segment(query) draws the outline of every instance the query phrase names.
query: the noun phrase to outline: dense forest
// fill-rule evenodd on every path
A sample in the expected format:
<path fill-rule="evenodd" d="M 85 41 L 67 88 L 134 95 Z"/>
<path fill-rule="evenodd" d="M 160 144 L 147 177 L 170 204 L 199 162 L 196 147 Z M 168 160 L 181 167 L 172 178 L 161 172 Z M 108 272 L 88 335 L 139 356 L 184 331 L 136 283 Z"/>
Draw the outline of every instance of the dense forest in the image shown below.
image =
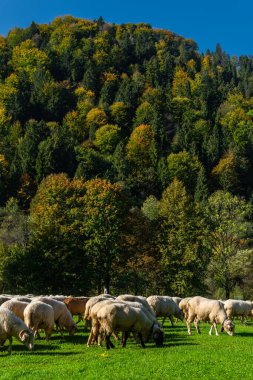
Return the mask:
<path fill-rule="evenodd" d="M 91 294 L 102 291 L 104 287 L 114 293 L 125 292 L 148 294 L 188 295 L 200 293 L 219 297 L 240 296 L 246 298 L 253 296 L 253 212 L 253 58 L 245 56 L 231 58 L 217 45 L 215 52 L 198 53 L 197 43 L 166 30 L 154 29 L 148 24 L 107 24 L 102 18 L 92 21 L 65 16 L 57 18 L 49 24 L 38 25 L 34 21 L 27 29 L 15 28 L 0 40 L 0 292 L 27 292 L 42 293 Z"/>

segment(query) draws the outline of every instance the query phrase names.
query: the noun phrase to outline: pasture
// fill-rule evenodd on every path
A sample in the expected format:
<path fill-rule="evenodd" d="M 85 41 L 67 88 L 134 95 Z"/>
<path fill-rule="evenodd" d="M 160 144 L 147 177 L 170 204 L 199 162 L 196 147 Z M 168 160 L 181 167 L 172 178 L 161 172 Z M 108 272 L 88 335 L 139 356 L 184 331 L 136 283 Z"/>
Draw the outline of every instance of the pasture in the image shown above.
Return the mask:
<path fill-rule="evenodd" d="M 64 341 L 55 332 L 48 343 L 43 339 L 36 339 L 34 352 L 29 352 L 22 344 L 15 340 L 13 346 L 13 353 L 10 357 L 5 349 L 0 350 L 0 379 L 8 380 L 13 379 L 113 379 L 171 379 L 175 380 L 206 379 L 253 379 L 253 323 L 246 326 L 236 323 L 235 337 L 231 337 L 223 332 L 219 337 L 208 335 L 209 325 L 202 323 L 200 325 L 202 334 L 197 335 L 193 326 L 192 336 L 187 336 L 185 323 L 179 322 L 174 329 L 166 323 L 165 328 L 166 339 L 163 348 L 157 348 L 150 342 L 144 350 L 130 338 L 125 349 L 121 347 L 120 343 L 116 343 L 115 348 L 107 352 L 105 347 L 101 348 L 95 346 L 88 348 L 86 344 L 88 333 L 83 334 L 83 325 L 79 325 L 79 332 L 73 337 L 69 337 L 66 332 Z"/>

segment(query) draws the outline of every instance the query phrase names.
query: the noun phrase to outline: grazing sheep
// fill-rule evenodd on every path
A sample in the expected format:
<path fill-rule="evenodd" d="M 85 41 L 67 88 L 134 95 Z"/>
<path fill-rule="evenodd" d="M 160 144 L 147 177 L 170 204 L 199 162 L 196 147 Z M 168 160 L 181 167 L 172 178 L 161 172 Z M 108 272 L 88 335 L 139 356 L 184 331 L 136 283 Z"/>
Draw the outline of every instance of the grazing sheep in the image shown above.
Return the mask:
<path fill-rule="evenodd" d="M 137 302 L 125 301 L 120 301 L 112 299 L 103 299 L 105 300 L 101 300 L 91 307 L 89 314 L 89 316 L 92 321 L 92 326 L 90 334 L 87 343 L 88 348 L 97 339 L 99 347 L 100 345 L 101 347 L 102 337 L 102 336 L 99 331 L 100 327 L 97 320 L 97 314 L 100 309 L 101 308 L 108 304 L 115 303 L 127 304 L 127 305 L 138 308 L 142 309 L 148 318 L 159 325 L 159 323 L 156 319 L 154 315 L 152 314 L 144 307 L 142 303 Z M 113 332 L 112 334 L 116 340 L 118 340 L 118 336 Z"/>
<path fill-rule="evenodd" d="M 124 303 L 112 302 L 114 303 L 107 304 L 100 308 L 97 314 L 97 319 L 102 331 L 104 332 L 106 344 L 106 348 L 109 349 L 114 346 L 110 341 L 110 336 L 113 332 L 118 331 L 124 332 L 123 340 L 122 344 L 124 348 L 130 331 L 138 334 L 137 335 L 140 340 L 142 347 L 145 347 L 144 340 L 148 341 L 149 337 L 152 335 L 155 342 L 157 346 L 163 346 L 163 332 L 158 324 L 157 324 L 150 319 L 146 315 L 141 308 L 136 308 Z"/>
<path fill-rule="evenodd" d="M 116 298 L 116 300 L 122 301 L 137 302 L 141 303 L 149 312 L 155 316 L 155 313 L 152 307 L 150 306 L 145 297 L 141 296 L 127 295 L 127 294 L 125 295 L 121 295 Z"/>
<path fill-rule="evenodd" d="M 178 305 L 174 302 L 172 298 L 168 296 L 151 296 L 147 298 L 147 301 L 151 307 L 152 307 L 155 312 L 156 317 L 164 317 L 163 319 L 162 326 L 164 323 L 167 316 L 171 320 L 171 324 L 174 328 L 173 317 L 174 316 L 182 321 L 183 321 L 183 314 Z"/>
<path fill-rule="evenodd" d="M 188 301 L 193 297 L 185 297 L 187 298 L 183 298 L 179 303 L 179 305 L 178 305 L 181 310 L 183 314 L 185 319 L 187 319 L 188 315 Z"/>
<path fill-rule="evenodd" d="M 65 298 L 67 298 L 67 296 L 61 295 L 51 295 L 48 297 L 58 301 L 63 302 L 64 302 Z"/>
<path fill-rule="evenodd" d="M 239 300 L 234 300 L 230 299 L 225 301 L 224 302 L 224 307 L 228 317 L 229 318 L 233 319 L 235 317 L 241 317 L 242 322 L 247 316 L 250 316 L 253 308 L 251 303 L 247 301 Z"/>
<path fill-rule="evenodd" d="M 97 319 L 97 314 L 100 309 L 101 308 L 107 304 L 113 303 L 117 302 L 113 299 L 106 298 L 104 299 L 99 301 L 94 304 L 90 307 L 89 312 L 89 318 L 92 322 L 92 325 L 89 337 L 87 342 L 87 346 L 90 347 L 97 339 L 98 343 L 98 346 L 101 346 L 102 339 L 102 335 L 100 333 L 100 326 Z M 113 333 L 115 338 L 118 339 L 117 335 Z"/>
<path fill-rule="evenodd" d="M 15 300 L 28 303 L 32 302 L 32 298 L 25 296 L 15 296 L 17 297 L 13 297 L 12 300 Z"/>
<path fill-rule="evenodd" d="M 180 301 L 182 301 L 183 298 L 179 297 L 170 297 L 172 298 L 174 302 L 176 302 L 177 305 L 179 305 Z"/>
<path fill-rule="evenodd" d="M 212 324 L 209 334 L 210 336 L 212 333 L 212 328 L 214 327 L 216 335 L 218 336 L 217 327 L 218 322 L 222 325 L 221 332 L 225 330 L 230 336 L 234 335 L 234 325 L 232 321 L 228 317 L 225 310 L 222 302 L 216 300 L 212 300 L 199 296 L 191 298 L 188 302 L 188 313 L 187 324 L 188 334 L 191 335 L 190 325 L 194 320 L 194 324 L 198 333 L 200 333 L 199 325 L 199 321 L 211 322 Z"/>
<path fill-rule="evenodd" d="M 40 329 L 44 329 L 46 336 L 46 340 L 48 341 L 52 333 L 54 326 L 54 310 L 52 306 L 43 302 L 39 301 L 35 301 L 27 305 L 24 311 L 24 321 L 27 325 L 34 333 L 34 338 Z"/>
<path fill-rule="evenodd" d="M 86 321 L 90 321 L 91 320 L 90 311 L 93 306 L 97 303 L 102 301 L 110 299 L 110 297 L 107 297 L 103 295 L 98 295 L 100 296 L 96 296 L 92 297 L 87 301 L 85 309 L 84 318 Z"/>
<path fill-rule="evenodd" d="M 6 340 L 9 339 L 9 346 L 8 351 L 10 355 L 12 351 L 12 336 L 18 339 L 30 349 L 31 351 L 34 347 L 34 336 L 32 332 L 23 321 L 19 318 L 11 311 L 5 308 L 0 307 L 0 345 L 3 346 Z"/>
<path fill-rule="evenodd" d="M 84 316 L 87 301 L 91 298 L 89 297 L 66 297 L 64 300 L 64 302 L 67 307 L 73 316 L 74 315 L 78 315 L 78 319 L 77 323 L 79 323 L 83 318 L 83 314 Z"/>
<path fill-rule="evenodd" d="M 63 339 L 63 329 L 66 328 L 69 332 L 69 336 L 73 336 L 77 328 L 76 324 L 75 324 L 71 314 L 70 312 L 64 303 L 53 299 L 48 297 L 39 297 L 33 300 L 36 301 L 40 301 L 45 303 L 48 304 L 53 307 L 54 311 L 54 319 L 56 324 L 59 328 L 60 330 L 61 336 Z"/>
<path fill-rule="evenodd" d="M 15 299 L 15 298 L 12 299 L 3 303 L 1 306 L 6 308 L 11 311 L 18 317 L 23 320 L 24 320 L 24 311 L 26 307 L 28 304 L 27 302 L 23 302 Z"/>

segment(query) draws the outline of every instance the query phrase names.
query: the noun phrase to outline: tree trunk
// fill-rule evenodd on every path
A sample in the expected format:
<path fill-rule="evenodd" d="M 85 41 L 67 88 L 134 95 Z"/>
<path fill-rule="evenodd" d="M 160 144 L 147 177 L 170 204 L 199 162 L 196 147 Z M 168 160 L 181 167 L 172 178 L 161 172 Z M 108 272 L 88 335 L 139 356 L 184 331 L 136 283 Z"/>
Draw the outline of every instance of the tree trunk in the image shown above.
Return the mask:
<path fill-rule="evenodd" d="M 110 294 L 110 280 L 111 280 L 109 271 L 107 271 L 105 275 L 105 286 L 104 293 L 109 294 Z"/>
<path fill-rule="evenodd" d="M 226 271 L 225 286 L 226 299 L 229 299 L 230 297 L 230 275 L 228 269 Z"/>
<path fill-rule="evenodd" d="M 99 273 L 98 276 L 98 282 L 97 286 L 98 294 L 101 294 L 102 292 L 102 284 L 101 273 Z"/>

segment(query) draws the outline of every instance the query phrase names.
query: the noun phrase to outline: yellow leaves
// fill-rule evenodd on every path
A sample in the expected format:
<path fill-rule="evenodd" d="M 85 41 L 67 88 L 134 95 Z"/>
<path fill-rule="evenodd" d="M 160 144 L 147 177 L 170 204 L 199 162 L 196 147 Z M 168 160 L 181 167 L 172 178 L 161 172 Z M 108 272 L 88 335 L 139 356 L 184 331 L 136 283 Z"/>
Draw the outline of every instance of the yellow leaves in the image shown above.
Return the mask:
<path fill-rule="evenodd" d="M 194 59 L 190 59 L 187 63 L 187 66 L 190 70 L 194 71 L 196 67 L 196 61 Z"/>
<path fill-rule="evenodd" d="M 196 73 L 194 79 L 192 80 L 191 78 L 190 83 L 191 89 L 192 93 L 193 93 L 199 89 L 201 85 L 202 80 L 201 75 L 200 73 Z"/>
<path fill-rule="evenodd" d="M 143 100 L 147 100 L 148 101 L 153 98 L 154 99 L 158 98 L 159 94 L 159 92 L 157 88 L 151 87 L 150 86 L 146 88 L 143 94 Z"/>
<path fill-rule="evenodd" d="M 117 75 L 115 73 L 107 72 L 103 74 L 103 81 L 106 82 L 115 82 L 113 81 L 117 80 Z"/>
<path fill-rule="evenodd" d="M 234 109 L 226 113 L 226 114 L 221 120 L 221 125 L 228 128 L 233 131 L 233 130 L 237 128 L 240 122 L 250 120 L 250 118 L 241 107 L 238 107 Z"/>
<path fill-rule="evenodd" d="M 76 89 L 75 88 L 74 94 L 78 97 L 80 97 L 85 96 L 87 91 L 86 91 L 84 87 L 80 86 Z"/>
<path fill-rule="evenodd" d="M 207 55 L 203 57 L 201 64 L 202 70 L 209 70 L 211 66 L 211 59 L 210 55 Z"/>
<path fill-rule="evenodd" d="M 95 134 L 95 139 L 94 144 L 100 149 L 102 153 L 108 154 L 113 153 L 114 150 L 120 138 L 120 128 L 116 125 L 106 124 L 98 129 Z"/>
<path fill-rule="evenodd" d="M 98 33 L 94 40 L 95 49 L 100 50 L 102 49 L 106 51 L 107 52 L 109 52 L 110 46 L 109 40 L 109 36 L 108 32 L 104 31 L 99 33 Z"/>
<path fill-rule="evenodd" d="M 11 121 L 11 119 L 7 114 L 5 107 L 0 104 L 0 125 L 4 125 L 3 126 L 7 124 Z"/>
<path fill-rule="evenodd" d="M 107 117 L 105 113 L 102 109 L 98 108 L 92 108 L 88 113 L 86 117 L 86 122 L 88 126 L 93 126 L 91 125 L 100 126 L 105 125 L 107 122 Z"/>
<path fill-rule="evenodd" d="M 129 76 L 125 73 L 122 73 L 120 77 L 121 79 L 122 80 L 129 78 L 127 77 Z"/>
<path fill-rule="evenodd" d="M 6 46 L 6 41 L 4 37 L 2 36 L 0 36 L 0 49 L 4 49 Z"/>
<path fill-rule="evenodd" d="M 234 170 L 235 168 L 235 164 L 236 164 L 234 155 L 231 150 L 230 152 L 226 153 L 220 160 L 218 164 L 213 168 L 212 173 L 213 176 L 218 176 L 228 170 Z"/>
<path fill-rule="evenodd" d="M 222 157 L 217 165 L 213 168 L 212 173 L 211 173 L 214 180 L 226 191 L 230 191 L 236 187 L 238 183 L 239 177 L 238 179 L 238 174 L 235 156 L 234 155 L 232 151 L 230 151 Z"/>
<path fill-rule="evenodd" d="M 183 68 L 179 67 L 177 67 L 174 77 L 172 87 L 172 92 L 173 98 L 178 96 L 181 97 L 188 97 L 189 93 L 190 83 L 189 78 L 187 73 Z"/>
<path fill-rule="evenodd" d="M 143 124 L 135 128 L 130 137 L 126 149 L 127 155 L 127 159 L 134 162 L 138 164 L 144 164 L 148 162 L 150 158 L 150 149 L 154 141 L 155 134 L 151 126 Z"/>
<path fill-rule="evenodd" d="M 108 53 L 107 53 L 103 51 L 99 51 L 99 50 L 93 54 L 93 58 L 96 64 L 98 65 L 102 65 L 104 62 L 108 57 Z"/>
<path fill-rule="evenodd" d="M 0 155 L 0 165 L 2 166 L 6 166 L 7 164 L 6 159 L 5 161 L 5 156 L 1 154 Z"/>
<path fill-rule="evenodd" d="M 48 55 L 43 51 L 39 50 L 31 40 L 27 40 L 23 42 L 18 46 L 14 47 L 12 55 L 12 64 L 15 70 L 28 73 L 30 76 L 39 68 L 46 69 L 49 63 Z"/>

